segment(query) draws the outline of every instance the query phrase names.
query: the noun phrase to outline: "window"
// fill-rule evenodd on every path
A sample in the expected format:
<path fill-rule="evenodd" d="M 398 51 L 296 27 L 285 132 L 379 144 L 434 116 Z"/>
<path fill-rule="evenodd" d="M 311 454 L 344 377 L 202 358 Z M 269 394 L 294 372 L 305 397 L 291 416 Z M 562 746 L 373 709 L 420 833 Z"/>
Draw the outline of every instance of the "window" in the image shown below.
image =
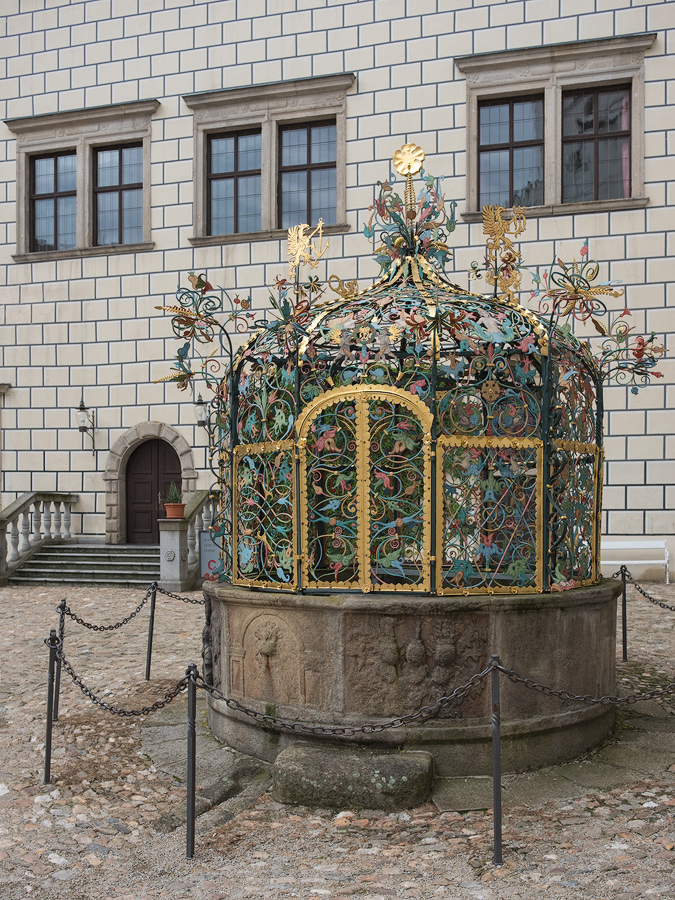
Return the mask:
<path fill-rule="evenodd" d="M 479 107 L 479 201 L 481 206 L 493 204 L 509 207 L 514 205 L 535 206 L 543 204 L 543 97 L 480 102 Z"/>
<path fill-rule="evenodd" d="M 17 135 L 17 244 L 16 261 L 51 259 L 107 253 L 149 250 L 154 246 L 150 239 L 150 122 L 159 104 L 155 99 L 6 121 L 7 126 Z"/>
<path fill-rule="evenodd" d="M 208 230 L 209 235 L 226 235 L 259 231 L 261 218 L 261 131 L 254 131 L 210 136 L 209 141 L 208 164 L 209 221 Z"/>
<path fill-rule="evenodd" d="M 194 235 L 189 241 L 196 246 L 228 242 L 282 237 L 286 228 L 304 222 L 314 225 L 320 216 L 331 233 L 346 232 L 346 94 L 355 82 L 353 73 L 189 95 L 183 98 L 194 114 L 195 157 Z"/>
<path fill-rule="evenodd" d="M 75 248 L 76 232 L 76 153 L 69 151 L 63 153 L 31 158 L 30 193 L 31 250 L 36 251 L 65 250 Z"/>
<path fill-rule="evenodd" d="M 280 200 L 279 204 L 280 228 L 287 228 L 302 223 L 315 224 L 321 217 L 326 225 L 336 225 L 336 127 L 334 123 L 327 123 L 285 127 L 281 128 L 279 175 Z"/>
<path fill-rule="evenodd" d="M 630 85 L 606 89 L 591 89 L 568 91 L 563 94 L 562 114 L 562 203 L 625 198 L 630 197 Z"/>
<path fill-rule="evenodd" d="M 94 189 L 95 205 L 95 244 L 102 245 L 139 243 L 142 239 L 143 187 L 142 144 L 132 146 L 100 149 L 95 150 L 95 185 Z"/>
<path fill-rule="evenodd" d="M 540 216 L 605 209 L 628 209 L 647 205 L 644 195 L 644 55 L 657 37 L 651 33 L 475 55 L 456 59 L 457 68 L 466 75 L 467 113 L 467 205 L 463 218 L 468 222 L 480 221 L 482 204 L 521 205 L 528 207 L 528 215 Z"/>

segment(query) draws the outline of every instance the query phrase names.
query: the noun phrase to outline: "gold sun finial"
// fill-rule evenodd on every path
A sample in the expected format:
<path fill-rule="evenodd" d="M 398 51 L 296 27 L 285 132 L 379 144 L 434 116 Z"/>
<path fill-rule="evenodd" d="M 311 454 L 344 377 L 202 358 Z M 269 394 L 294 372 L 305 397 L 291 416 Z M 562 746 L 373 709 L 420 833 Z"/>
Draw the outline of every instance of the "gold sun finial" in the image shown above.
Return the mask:
<path fill-rule="evenodd" d="M 407 219 L 414 219 L 416 215 L 415 204 L 415 195 L 413 185 L 413 176 L 421 171 L 425 157 L 425 153 L 418 145 L 410 143 L 404 145 L 394 153 L 393 160 L 394 167 L 398 174 L 406 176 L 405 201 Z"/>

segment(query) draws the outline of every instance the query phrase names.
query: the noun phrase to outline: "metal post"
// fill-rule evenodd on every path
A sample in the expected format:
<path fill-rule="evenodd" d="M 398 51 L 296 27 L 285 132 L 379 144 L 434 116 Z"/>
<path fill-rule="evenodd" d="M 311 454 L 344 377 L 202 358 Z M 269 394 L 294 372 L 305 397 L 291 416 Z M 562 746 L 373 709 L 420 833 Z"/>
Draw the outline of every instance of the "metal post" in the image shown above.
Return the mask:
<path fill-rule="evenodd" d="M 148 638 L 146 660 L 146 665 L 145 680 L 148 681 L 150 677 L 154 623 L 157 588 L 157 582 L 153 582 L 151 586 L 151 599 L 150 614 L 148 632 Z"/>
<path fill-rule="evenodd" d="M 492 667 L 491 674 L 492 702 L 492 742 L 493 764 L 493 860 L 494 866 L 501 866 L 503 861 L 502 854 L 502 813 L 501 790 L 501 747 L 500 724 L 500 692 L 499 679 L 500 673 L 497 666 L 501 665 L 498 655 L 492 655 L 490 662 Z"/>
<path fill-rule="evenodd" d="M 61 672 L 61 656 L 57 657 L 56 666 L 54 697 L 53 721 L 58 722 L 59 712 L 60 686 Z M 65 619 L 66 599 L 62 598 L 58 607 L 59 613 L 59 623 L 58 636 L 61 647 L 63 651 L 63 643 L 65 631 Z"/>
<path fill-rule="evenodd" d="M 51 629 L 49 638 L 45 642 L 49 649 L 48 689 L 47 706 L 47 714 L 45 748 L 44 783 L 49 785 L 51 776 L 51 755 L 52 737 L 54 694 L 54 685 L 56 654 L 58 643 L 57 633 L 55 629 Z"/>
<path fill-rule="evenodd" d="M 623 662 L 627 661 L 627 604 L 626 600 L 627 570 L 626 566 L 622 565 L 620 569 L 622 580 L 622 638 Z"/>
<path fill-rule="evenodd" d="M 185 672 L 189 679 L 188 684 L 188 712 L 187 735 L 187 818 L 186 841 L 186 859 L 192 859 L 194 855 L 195 835 L 195 801 L 196 779 L 196 679 L 198 672 L 196 665 L 191 664 Z"/>

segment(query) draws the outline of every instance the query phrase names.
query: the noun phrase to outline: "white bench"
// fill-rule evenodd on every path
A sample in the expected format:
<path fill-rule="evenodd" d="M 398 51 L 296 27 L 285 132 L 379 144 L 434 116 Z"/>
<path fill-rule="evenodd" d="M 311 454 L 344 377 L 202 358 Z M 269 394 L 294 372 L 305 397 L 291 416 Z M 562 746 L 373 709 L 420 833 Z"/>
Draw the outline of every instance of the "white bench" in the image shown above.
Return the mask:
<path fill-rule="evenodd" d="M 635 554 L 644 551 L 661 551 L 657 558 L 626 559 L 623 555 L 615 564 L 628 565 L 660 565 L 665 567 L 665 582 L 669 585 L 669 553 L 666 539 L 650 541 L 616 541 L 601 539 L 601 562 L 608 564 L 614 564 L 613 560 L 605 561 L 605 551 L 629 551 Z"/>

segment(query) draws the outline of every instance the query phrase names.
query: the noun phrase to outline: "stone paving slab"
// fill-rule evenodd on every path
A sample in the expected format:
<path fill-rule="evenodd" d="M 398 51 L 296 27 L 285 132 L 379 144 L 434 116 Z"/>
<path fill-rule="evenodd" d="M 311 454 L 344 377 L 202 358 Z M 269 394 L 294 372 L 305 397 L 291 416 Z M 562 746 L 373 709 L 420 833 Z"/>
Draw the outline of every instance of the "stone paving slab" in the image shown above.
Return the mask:
<path fill-rule="evenodd" d="M 75 612 L 97 622 L 117 622 L 139 602 L 137 592 L 126 590 L 44 589 L 0 589 L 3 617 L 0 644 L 0 897 L 4 900 L 274 900 L 353 897 L 383 900 L 534 900 L 565 897 L 575 900 L 637 900 L 675 897 L 675 759 L 664 769 L 675 713 L 673 699 L 654 704 L 653 715 L 622 714 L 623 729 L 614 737 L 624 762 L 650 757 L 649 772 L 603 762 L 599 752 L 587 756 L 596 782 L 584 784 L 586 761 L 556 767 L 556 776 L 583 791 L 579 796 L 559 798 L 531 793 L 546 773 L 529 776 L 528 805 L 515 805 L 513 784 L 504 789 L 504 867 L 492 866 L 491 783 L 483 781 L 487 806 L 461 813 L 427 803 L 405 812 L 330 810 L 282 805 L 267 793 L 265 772 L 250 778 L 240 792 L 198 818 L 195 859 L 185 860 L 185 828 L 160 833 L 158 823 L 185 801 L 180 737 L 163 744 L 158 727 L 178 736 L 185 720 L 182 698 L 144 719 L 114 717 L 93 706 L 69 680 L 64 681 L 60 721 L 55 730 L 51 785 L 42 784 L 47 655 L 42 641 L 58 620 L 54 608 L 64 593 Z M 109 702 L 137 708 L 161 697 L 183 676 L 188 662 L 199 659 L 203 610 L 163 599 L 158 605 L 152 682 L 143 682 L 147 618 L 110 633 L 94 634 L 69 626 L 67 657 L 93 691 Z M 675 673 L 675 616 L 636 596 L 629 590 L 629 662 L 617 664 L 618 694 L 649 690 L 673 680 Z M 659 599 L 675 603 L 675 586 L 645 585 Z M 222 758 L 215 769 L 225 780 L 235 773 Z M 615 786 L 605 781 L 615 770 L 623 781 Z M 203 761 L 197 779 L 214 771 Z"/>

